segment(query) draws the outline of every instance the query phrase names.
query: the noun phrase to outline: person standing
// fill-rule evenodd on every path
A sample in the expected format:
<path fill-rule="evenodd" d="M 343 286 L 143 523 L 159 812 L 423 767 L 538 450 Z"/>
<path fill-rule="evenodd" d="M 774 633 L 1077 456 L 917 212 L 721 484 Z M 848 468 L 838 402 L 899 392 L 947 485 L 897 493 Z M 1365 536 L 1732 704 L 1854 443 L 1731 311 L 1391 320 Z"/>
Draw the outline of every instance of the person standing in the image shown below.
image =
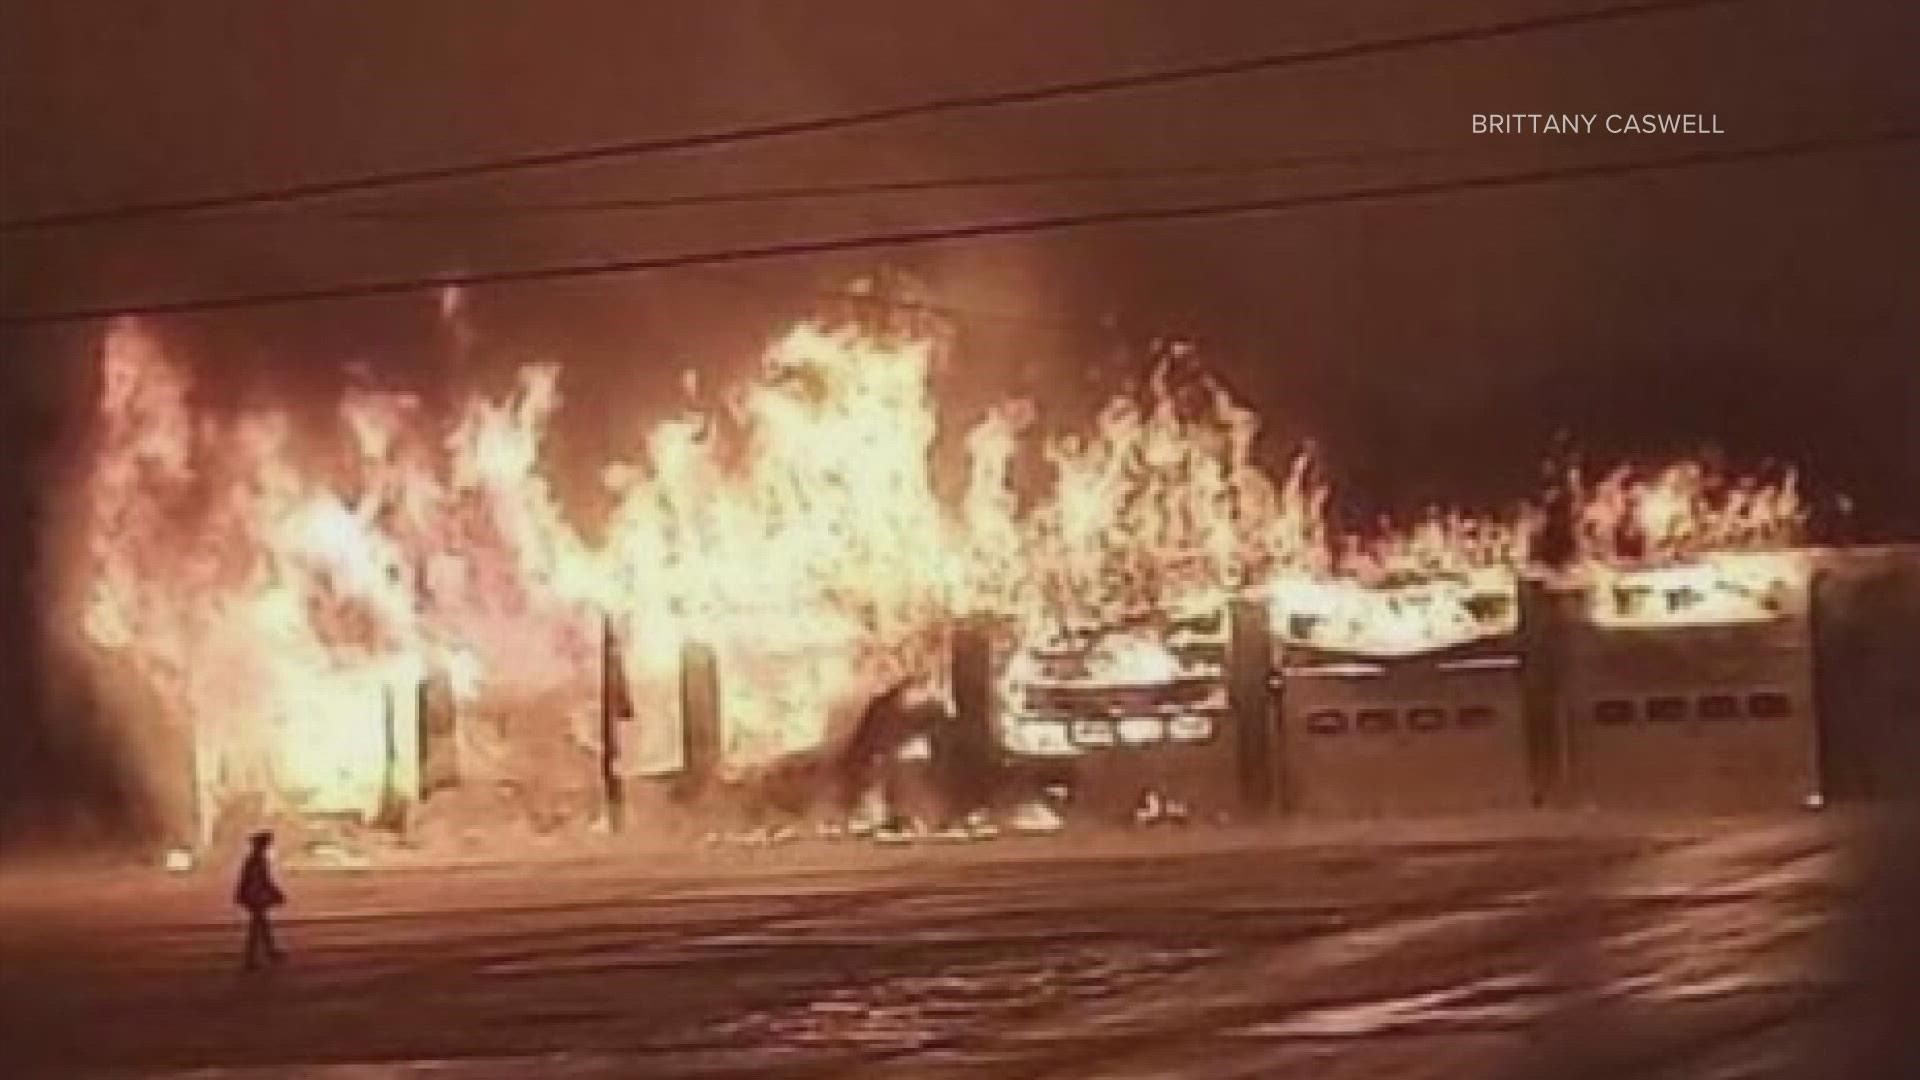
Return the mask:
<path fill-rule="evenodd" d="M 236 905 L 248 912 L 248 924 L 242 965 L 249 970 L 257 969 L 264 962 L 278 963 L 286 958 L 275 941 L 269 914 L 272 909 L 285 903 L 285 895 L 274 880 L 269 855 L 274 835 L 269 831 L 259 831 L 251 836 L 251 849 L 242 864 L 234 898 Z"/>

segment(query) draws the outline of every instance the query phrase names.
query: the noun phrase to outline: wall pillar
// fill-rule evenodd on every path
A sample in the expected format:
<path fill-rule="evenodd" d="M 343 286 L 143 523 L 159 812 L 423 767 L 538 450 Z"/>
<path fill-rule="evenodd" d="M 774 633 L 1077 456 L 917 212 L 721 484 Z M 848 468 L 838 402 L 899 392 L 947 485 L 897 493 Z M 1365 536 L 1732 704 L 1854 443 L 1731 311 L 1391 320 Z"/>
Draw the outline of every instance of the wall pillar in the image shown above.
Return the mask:
<path fill-rule="evenodd" d="M 1576 801 L 1572 756 L 1574 743 L 1562 697 L 1563 643 L 1568 598 L 1556 595 L 1543 579 L 1523 575 L 1518 584 L 1520 651 L 1521 655 L 1523 720 L 1534 805 L 1544 807 L 1570 808 Z"/>
<path fill-rule="evenodd" d="M 1227 656 L 1226 687 L 1236 749 L 1241 803 L 1251 816 L 1266 815 L 1280 806 L 1283 794 L 1277 782 L 1279 773 L 1273 694 L 1273 644 L 1269 608 L 1261 599 L 1239 598 L 1229 603 L 1229 638 Z"/>

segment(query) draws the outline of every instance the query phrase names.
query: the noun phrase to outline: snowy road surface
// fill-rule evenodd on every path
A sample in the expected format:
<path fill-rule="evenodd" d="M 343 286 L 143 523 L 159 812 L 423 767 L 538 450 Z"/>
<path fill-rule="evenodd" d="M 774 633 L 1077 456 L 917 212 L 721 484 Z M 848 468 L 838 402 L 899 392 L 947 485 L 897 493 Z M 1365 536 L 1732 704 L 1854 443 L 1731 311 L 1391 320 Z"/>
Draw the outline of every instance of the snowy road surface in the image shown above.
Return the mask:
<path fill-rule="evenodd" d="M 178 878 L 139 872 L 0 877 L 0 1056 L 6 1076 L 330 1077 L 923 1077 L 1012 1078 L 1566 1076 L 1577 1059 L 1603 1075 L 1734 1077 L 1775 1075 L 1816 1036 L 1834 998 L 1835 913 L 1847 903 L 1846 848 L 1804 821 L 1711 830 L 1693 838 L 1613 831 L 1420 841 L 1321 841 L 1202 837 L 1102 852 L 1062 839 L 942 850 L 773 852 L 721 867 L 606 860 L 509 868 L 287 869 L 289 966 L 250 976 L 234 970 L 241 928 L 225 902 L 224 869 Z"/>

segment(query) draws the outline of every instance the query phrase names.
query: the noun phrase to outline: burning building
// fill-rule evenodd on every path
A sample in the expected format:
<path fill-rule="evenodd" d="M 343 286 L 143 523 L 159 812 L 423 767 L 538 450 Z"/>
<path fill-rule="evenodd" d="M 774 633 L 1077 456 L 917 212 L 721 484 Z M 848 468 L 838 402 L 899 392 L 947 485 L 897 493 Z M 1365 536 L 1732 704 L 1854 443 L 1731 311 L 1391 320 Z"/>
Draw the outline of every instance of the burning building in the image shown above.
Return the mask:
<path fill-rule="evenodd" d="M 1809 577 L 1805 558 L 1789 552 L 1740 557 L 1728 556 L 1665 568 L 1606 572 L 1554 590 L 1555 602 L 1546 607 L 1556 650 L 1554 667 L 1566 795 L 1577 805 L 1672 810 L 1780 808 L 1818 802 L 1821 796 L 1815 723 Z"/>
<path fill-rule="evenodd" d="M 1247 799 L 1240 787 L 1238 718 L 1230 707 L 1228 609 L 1222 603 L 1182 611 L 1152 612 L 1120 625 L 1066 627 L 1034 642 L 1006 642 L 1001 677 L 1005 713 L 999 730 L 1008 762 L 1030 786 L 1067 791 L 1082 810 L 1110 821 L 1185 820 L 1194 815 L 1216 819 L 1239 815 Z"/>
<path fill-rule="evenodd" d="M 1579 502 L 1578 561 L 1571 572 L 1543 583 L 1542 663 L 1550 686 L 1561 795 L 1574 805 L 1676 810 L 1780 808 L 1820 801 L 1814 707 L 1809 560 L 1788 546 L 1798 539 L 1806 515 L 1791 477 L 1711 488 L 1699 467 L 1684 464 L 1644 478 L 1620 471 L 1595 485 Z"/>
<path fill-rule="evenodd" d="M 1306 588 L 1296 582 L 1280 584 L 1274 594 L 1282 684 L 1281 787 L 1287 808 L 1309 814 L 1378 816 L 1518 809 L 1532 805 L 1533 793 L 1520 635 L 1519 577 L 1510 568 L 1480 567 L 1468 572 L 1430 574 L 1416 584 L 1344 584 Z"/>
<path fill-rule="evenodd" d="M 184 371 L 137 325 L 108 334 L 95 444 L 73 490 L 80 554 L 60 623 L 97 679 L 112 684 L 160 791 L 203 840 L 222 816 L 345 815 L 381 822 L 484 790 L 507 796 L 493 809 L 562 822 L 623 815 L 626 788 L 676 776 L 722 792 L 781 785 L 872 737 L 872 703 L 899 685 L 927 685 L 948 718 L 885 747 L 926 757 L 962 802 L 987 805 L 1011 787 L 1064 789 L 1095 816 L 1189 820 L 1266 813 L 1394 814 L 1526 807 L 1548 792 L 1603 806 L 1700 798 L 1771 805 L 1817 793 L 1807 583 L 1786 554 L 1806 518 L 1791 482 L 1726 481 L 1694 465 L 1581 486 L 1568 511 L 1578 542 L 1572 567 L 1543 571 L 1529 547 L 1538 517 L 1443 514 L 1355 541 L 1338 534 L 1308 456 L 1273 474 L 1255 460 L 1256 419 L 1176 352 L 1147 386 L 1100 409 L 1088 432 L 1046 432 L 1032 404 L 999 406 L 944 445 L 931 385 L 945 345 L 920 329 L 809 323 L 773 340 L 758 375 L 717 405 L 690 396 L 683 414 L 636 432 L 632 454 L 603 473 L 610 512 L 591 530 L 568 515 L 541 464 L 541 441 L 560 404 L 557 368 L 528 368 L 513 391 L 435 418 L 403 393 L 357 391 L 338 404 L 331 440 L 317 446 L 268 404 L 222 412 L 195 407 Z M 941 445 L 964 452 L 964 468 L 938 469 Z"/>

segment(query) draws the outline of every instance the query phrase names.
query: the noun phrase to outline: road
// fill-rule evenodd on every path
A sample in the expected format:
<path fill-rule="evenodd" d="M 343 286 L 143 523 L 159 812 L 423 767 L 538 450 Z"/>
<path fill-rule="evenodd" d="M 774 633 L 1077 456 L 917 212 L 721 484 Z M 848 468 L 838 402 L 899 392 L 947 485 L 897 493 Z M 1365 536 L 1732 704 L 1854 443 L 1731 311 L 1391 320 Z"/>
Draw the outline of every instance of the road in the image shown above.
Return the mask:
<path fill-rule="evenodd" d="M 711 859 L 624 858 L 485 867 L 286 868 L 288 966 L 250 975 L 236 971 L 240 925 L 225 906 L 225 869 L 176 877 L 145 871 L 0 876 L 0 986 L 8 1076 L 246 1077 L 929 1077 L 982 1078 L 1639 1076 L 1730 1077 L 1781 1075 L 1820 1039 L 1841 987 L 1836 916 L 1850 898 L 1847 845 L 1804 820 L 1671 832 L 1578 828 L 1432 838 L 1203 835 L 1108 843 L 1006 840 L 964 848 L 884 850 L 841 844 Z"/>

